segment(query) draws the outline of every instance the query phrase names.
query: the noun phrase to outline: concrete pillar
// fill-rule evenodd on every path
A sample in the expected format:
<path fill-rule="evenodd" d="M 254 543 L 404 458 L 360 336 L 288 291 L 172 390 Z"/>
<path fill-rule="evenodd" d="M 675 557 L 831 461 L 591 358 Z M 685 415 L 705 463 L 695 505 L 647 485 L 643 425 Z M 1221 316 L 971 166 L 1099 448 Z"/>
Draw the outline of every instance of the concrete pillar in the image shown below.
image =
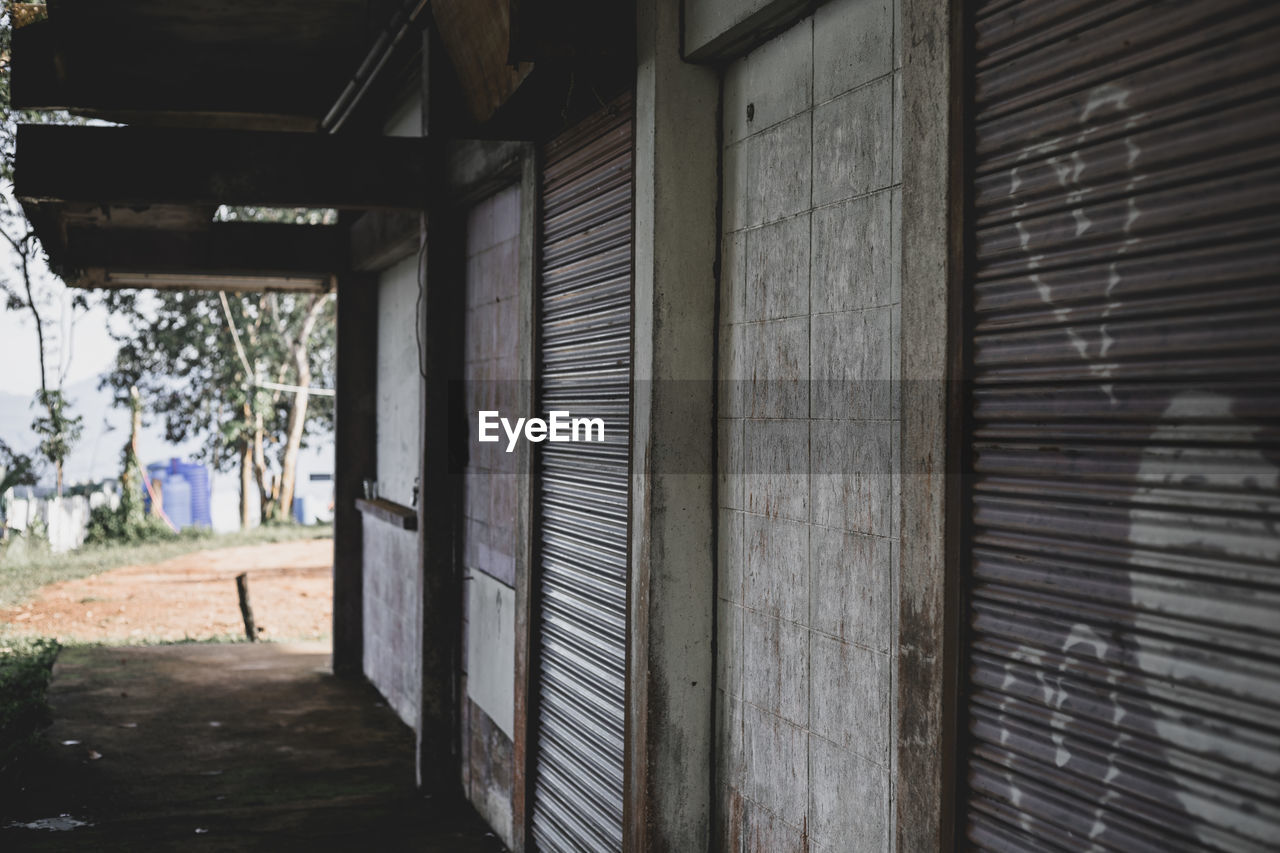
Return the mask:
<path fill-rule="evenodd" d="M 900 734 L 897 743 L 896 848 L 903 851 L 954 849 L 955 735 L 957 658 L 955 649 L 957 532 L 947 509 L 959 506 L 957 431 L 949 414 L 961 353 L 956 336 L 962 251 L 962 160 L 959 4 L 922 0 L 902 0 L 902 157 L 901 324 L 902 346 L 901 541 L 897 691 Z"/>
<path fill-rule="evenodd" d="M 695 851 L 708 849 L 711 823 L 714 578 L 714 383 L 717 234 L 718 80 L 716 72 L 680 60 L 680 4 L 655 0 L 637 2 L 637 49 L 635 195 L 631 597 L 628 730 L 627 849 L 635 851 Z"/>
<path fill-rule="evenodd" d="M 351 274 L 342 276 L 337 287 L 336 331 L 337 343 L 335 415 L 333 623 L 333 667 L 336 674 L 353 678 L 362 675 L 363 639 L 363 531 L 361 514 L 354 503 L 362 494 L 362 480 L 376 477 L 377 281 L 372 275 Z"/>

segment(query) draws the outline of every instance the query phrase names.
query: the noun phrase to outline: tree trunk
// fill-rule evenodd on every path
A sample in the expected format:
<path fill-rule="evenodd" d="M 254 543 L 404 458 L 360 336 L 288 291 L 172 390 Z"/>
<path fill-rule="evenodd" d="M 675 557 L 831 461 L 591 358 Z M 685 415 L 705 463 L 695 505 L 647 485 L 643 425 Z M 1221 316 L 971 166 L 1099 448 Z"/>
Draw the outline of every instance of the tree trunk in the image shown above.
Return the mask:
<path fill-rule="evenodd" d="M 312 379 L 309 361 L 309 347 L 310 337 L 324 305 L 324 297 L 314 297 L 309 306 L 302 325 L 291 347 L 297 378 L 297 388 L 289 412 L 286 443 L 281 458 L 281 471 L 279 485 L 279 508 L 286 516 L 291 512 L 296 483 L 296 466 L 305 427 L 309 402 L 309 389 Z"/>
<path fill-rule="evenodd" d="M 252 457 L 259 493 L 261 518 L 264 523 L 276 517 L 276 510 L 275 501 L 277 485 L 271 476 L 265 460 L 264 437 L 265 431 L 260 413 L 256 419 L 253 432 Z"/>
<path fill-rule="evenodd" d="M 241 437 L 240 459 L 241 463 L 240 512 L 240 522 L 242 531 L 249 529 L 251 521 L 249 497 L 250 490 L 253 486 L 252 471 L 253 467 L 252 446 L 247 437 Z"/>

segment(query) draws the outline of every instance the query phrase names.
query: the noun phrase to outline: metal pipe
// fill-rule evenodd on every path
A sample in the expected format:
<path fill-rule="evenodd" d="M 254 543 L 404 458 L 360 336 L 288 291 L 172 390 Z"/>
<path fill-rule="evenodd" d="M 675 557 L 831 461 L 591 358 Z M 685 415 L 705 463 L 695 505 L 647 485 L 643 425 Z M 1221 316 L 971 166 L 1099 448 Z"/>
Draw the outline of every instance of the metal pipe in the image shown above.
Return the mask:
<path fill-rule="evenodd" d="M 328 133 L 337 133 L 363 98 L 374 81 L 384 68 L 391 54 L 403 39 L 420 14 L 429 4 L 430 0 L 410 0 L 380 34 L 351 79 L 321 122 L 321 130 Z M 397 19 L 403 18 L 397 28 Z"/>

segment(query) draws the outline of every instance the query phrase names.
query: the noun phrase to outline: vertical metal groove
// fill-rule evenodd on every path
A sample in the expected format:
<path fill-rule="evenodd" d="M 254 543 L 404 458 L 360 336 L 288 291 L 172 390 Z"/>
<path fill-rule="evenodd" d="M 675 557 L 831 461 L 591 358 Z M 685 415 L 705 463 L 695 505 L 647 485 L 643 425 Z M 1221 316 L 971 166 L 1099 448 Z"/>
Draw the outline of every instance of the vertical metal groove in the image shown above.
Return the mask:
<path fill-rule="evenodd" d="M 629 97 L 607 107 L 547 145 L 543 153 L 541 260 L 537 296 L 540 362 L 538 388 L 541 411 L 566 410 L 573 416 L 604 419 L 605 442 L 545 444 L 539 446 L 537 503 L 538 555 L 535 613 L 539 652 L 536 676 L 537 712 L 532 833 L 537 849 L 545 851 L 605 851 L 622 849 L 628 519 L 632 257 L 632 111 Z"/>

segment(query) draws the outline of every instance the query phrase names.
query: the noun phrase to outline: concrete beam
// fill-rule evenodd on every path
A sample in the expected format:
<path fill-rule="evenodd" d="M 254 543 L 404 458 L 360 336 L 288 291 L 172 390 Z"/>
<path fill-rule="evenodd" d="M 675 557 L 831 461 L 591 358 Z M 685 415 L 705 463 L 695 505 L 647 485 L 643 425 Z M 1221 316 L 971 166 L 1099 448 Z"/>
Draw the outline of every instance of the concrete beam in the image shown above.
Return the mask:
<path fill-rule="evenodd" d="M 710 63 L 727 61 L 741 56 L 787 29 L 797 21 L 811 13 L 823 0 L 683 0 L 684 27 L 683 44 L 684 56 L 689 62 Z"/>
<path fill-rule="evenodd" d="M 631 601 L 627 753 L 629 783 L 624 832 L 628 851 L 692 851 L 709 849 L 713 758 L 714 512 L 714 397 L 719 87 L 716 73 L 680 61 L 680 13 L 675 3 L 641 0 L 637 5 L 633 391 L 632 395 Z"/>
<path fill-rule="evenodd" d="M 79 269 L 101 267 L 110 271 L 186 273 L 212 275 L 271 276 L 326 276 L 343 272 L 349 267 L 342 232 L 334 226 L 241 222 L 212 223 L 201 231 L 130 228 L 67 227 L 64 262 Z"/>

